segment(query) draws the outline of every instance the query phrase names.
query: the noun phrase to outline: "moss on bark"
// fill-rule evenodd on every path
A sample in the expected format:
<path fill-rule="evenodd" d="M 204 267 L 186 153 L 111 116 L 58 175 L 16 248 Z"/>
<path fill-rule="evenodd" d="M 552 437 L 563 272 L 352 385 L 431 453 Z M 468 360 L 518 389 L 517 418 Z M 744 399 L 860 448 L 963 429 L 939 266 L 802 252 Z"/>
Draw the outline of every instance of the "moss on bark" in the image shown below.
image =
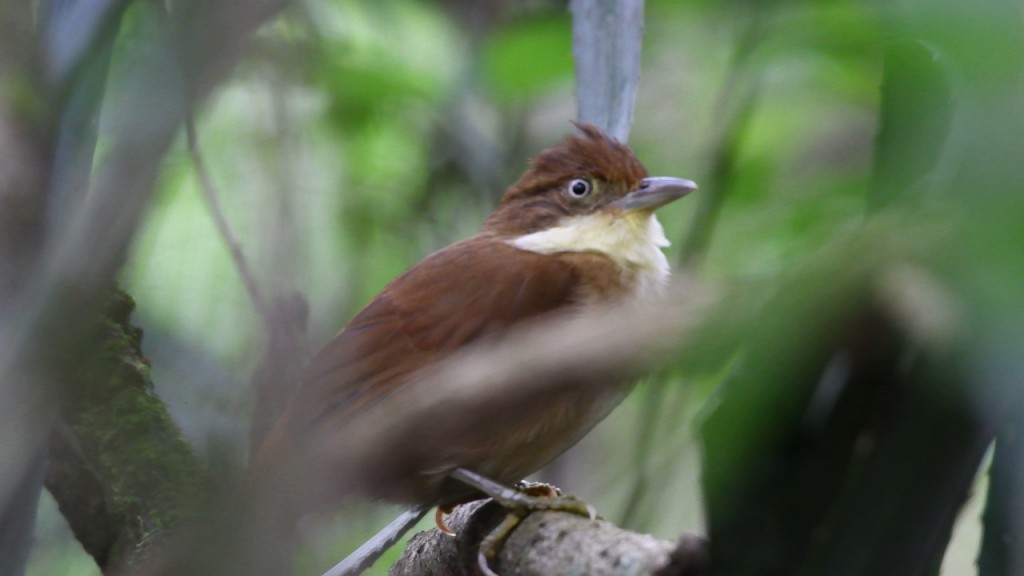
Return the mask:
<path fill-rule="evenodd" d="M 61 421 L 51 443 L 51 460 L 46 482 L 77 537 L 104 572 L 140 561 L 163 534 L 181 524 L 202 493 L 207 475 L 202 464 L 183 437 L 153 387 L 148 363 L 141 350 L 142 331 L 129 323 L 134 303 L 125 292 L 113 291 L 96 331 L 98 353 L 83 367 L 71 386 L 61 413 Z"/>

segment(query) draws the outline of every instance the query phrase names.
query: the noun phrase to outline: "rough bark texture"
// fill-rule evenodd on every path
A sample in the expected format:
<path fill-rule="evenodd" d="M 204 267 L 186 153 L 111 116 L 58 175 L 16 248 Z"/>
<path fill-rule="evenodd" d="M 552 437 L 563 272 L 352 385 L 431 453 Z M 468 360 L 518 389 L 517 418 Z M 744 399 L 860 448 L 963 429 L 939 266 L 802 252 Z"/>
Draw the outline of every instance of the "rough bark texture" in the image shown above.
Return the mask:
<path fill-rule="evenodd" d="M 650 574 L 667 564 L 676 547 L 672 542 L 622 529 L 604 520 L 594 520 L 568 513 L 547 511 L 531 514 L 512 532 L 491 564 L 491 568 L 500 574 L 549 576 L 559 574 L 615 575 L 620 574 Z M 442 533 L 436 528 L 415 535 L 408 544 L 402 556 L 390 569 L 389 576 L 466 576 L 480 574 L 477 565 L 477 552 L 481 541 L 506 515 L 506 511 L 490 500 L 476 502 L 460 507 L 449 517 L 448 524 L 458 534 L 454 537 Z M 703 561 L 702 547 L 697 547 L 688 558 L 698 563 Z M 695 572 L 672 572 L 672 574 L 701 574 Z M 680 566 L 687 561 L 680 558 Z"/>
<path fill-rule="evenodd" d="M 206 473 L 155 393 L 149 375 L 149 366 L 141 351 L 142 332 L 128 322 L 134 303 L 126 294 L 117 291 L 110 300 L 98 336 L 98 354 L 81 374 L 81 380 L 74 383 L 62 409 L 60 423 L 51 441 L 51 457 L 45 482 L 79 541 L 105 572 L 118 566 L 134 564 L 158 535 L 179 525 L 200 491 L 200 485 Z"/>

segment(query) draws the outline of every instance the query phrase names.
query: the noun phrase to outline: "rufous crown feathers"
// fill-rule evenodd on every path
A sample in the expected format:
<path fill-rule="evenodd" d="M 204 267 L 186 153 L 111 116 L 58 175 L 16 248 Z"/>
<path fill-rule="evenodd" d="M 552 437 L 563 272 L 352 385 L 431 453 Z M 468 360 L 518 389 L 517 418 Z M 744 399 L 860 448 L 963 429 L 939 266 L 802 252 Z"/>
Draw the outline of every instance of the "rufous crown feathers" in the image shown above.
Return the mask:
<path fill-rule="evenodd" d="M 594 125 L 573 122 L 582 134 L 569 136 L 560 144 L 544 150 L 531 160 L 529 169 L 519 180 L 508 189 L 502 199 L 502 205 L 521 198 L 546 191 L 574 177 L 590 177 L 611 184 L 616 188 L 624 191 L 634 189 L 648 174 L 647 170 L 628 146 L 603 132 Z"/>

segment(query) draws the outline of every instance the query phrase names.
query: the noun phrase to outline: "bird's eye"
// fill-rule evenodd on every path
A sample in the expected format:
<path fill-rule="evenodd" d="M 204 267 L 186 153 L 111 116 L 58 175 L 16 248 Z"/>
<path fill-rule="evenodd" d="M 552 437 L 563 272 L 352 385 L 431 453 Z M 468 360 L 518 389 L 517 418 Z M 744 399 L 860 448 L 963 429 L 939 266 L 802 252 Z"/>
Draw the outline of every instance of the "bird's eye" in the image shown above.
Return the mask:
<path fill-rule="evenodd" d="M 590 181 L 586 179 L 578 178 L 570 181 L 567 189 L 570 196 L 574 198 L 579 199 L 586 197 L 592 191 L 592 185 Z"/>

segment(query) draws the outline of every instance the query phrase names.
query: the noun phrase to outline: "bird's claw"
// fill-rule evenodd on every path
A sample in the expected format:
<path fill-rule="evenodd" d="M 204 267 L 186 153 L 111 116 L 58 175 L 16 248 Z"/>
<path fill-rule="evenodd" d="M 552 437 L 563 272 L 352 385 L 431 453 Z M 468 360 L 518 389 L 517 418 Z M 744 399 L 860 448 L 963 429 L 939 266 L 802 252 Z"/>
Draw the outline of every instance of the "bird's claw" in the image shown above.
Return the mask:
<path fill-rule="evenodd" d="M 541 511 L 558 511 L 585 516 L 593 521 L 597 516 L 596 509 L 582 500 L 572 495 L 563 496 L 559 490 L 557 496 L 533 496 L 526 494 L 518 494 L 513 498 L 493 497 L 494 500 L 506 509 L 507 513 L 503 521 L 481 541 L 478 557 L 478 563 L 484 576 L 498 576 L 489 566 L 489 561 L 497 557 L 504 543 L 518 525 L 531 513 Z"/>
<path fill-rule="evenodd" d="M 498 576 L 489 566 L 489 561 L 496 557 L 504 542 L 515 528 L 526 516 L 535 511 L 560 511 L 574 514 L 594 520 L 597 516 L 596 509 L 574 496 L 565 496 L 555 487 L 547 484 L 522 482 L 515 484 L 518 490 L 509 488 L 475 472 L 462 468 L 457 468 L 449 473 L 453 479 L 460 481 L 486 494 L 505 509 L 507 513 L 503 521 L 482 540 L 478 554 L 478 564 L 482 573 L 486 576 Z"/>
<path fill-rule="evenodd" d="M 499 576 L 489 566 L 490 560 L 496 558 L 505 541 L 511 533 L 518 525 L 524 517 L 510 512 L 505 517 L 500 524 L 488 533 L 481 542 L 478 551 L 477 559 L 479 568 L 484 576 Z"/>
<path fill-rule="evenodd" d="M 443 506 L 437 506 L 435 513 L 435 522 L 438 529 L 443 533 L 450 536 L 454 536 L 457 534 L 447 524 L 445 518 L 446 515 L 451 513 L 452 509 L 451 507 Z"/>

